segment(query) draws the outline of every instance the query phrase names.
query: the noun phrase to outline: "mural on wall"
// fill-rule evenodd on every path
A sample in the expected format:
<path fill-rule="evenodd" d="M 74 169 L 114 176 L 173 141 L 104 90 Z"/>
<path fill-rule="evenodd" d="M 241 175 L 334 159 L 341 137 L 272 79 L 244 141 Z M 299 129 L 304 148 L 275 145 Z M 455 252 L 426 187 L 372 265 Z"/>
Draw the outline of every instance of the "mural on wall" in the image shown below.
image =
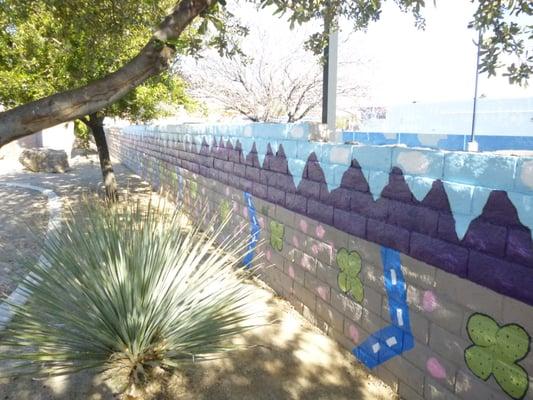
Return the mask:
<path fill-rule="evenodd" d="M 226 220 L 229 215 L 231 211 L 231 206 L 230 202 L 226 199 L 224 199 L 220 202 L 219 207 L 219 214 L 220 216 L 222 221 Z"/>
<path fill-rule="evenodd" d="M 352 352 L 358 360 L 362 362 L 367 367 L 372 369 L 414 347 L 414 340 L 410 325 L 409 311 L 407 303 L 407 290 L 402 271 L 400 257 L 400 252 L 383 246 L 381 249 L 381 255 L 384 272 L 384 283 L 388 300 L 389 312 L 392 324 L 374 333 L 362 343 L 354 348 Z"/>
<path fill-rule="evenodd" d="M 284 225 L 276 221 L 272 220 L 270 223 L 270 233 L 271 231 L 270 239 L 270 243 L 272 247 L 279 252 L 281 252 L 283 248 L 284 236 L 285 231 L 284 229 Z"/>
<path fill-rule="evenodd" d="M 247 252 L 243 260 L 243 263 L 246 268 L 251 268 L 255 250 L 257 243 L 259 239 L 260 231 L 260 226 L 256 216 L 256 212 L 255 207 L 253 203 L 251 194 L 247 192 L 243 192 L 244 200 L 247 207 L 248 212 L 248 216 L 250 220 L 250 240 L 247 248 Z"/>
<path fill-rule="evenodd" d="M 518 362 L 526 357 L 530 350 L 530 336 L 522 327 L 516 324 L 509 324 L 501 326 L 489 316 L 481 313 L 474 313 L 469 317 L 466 328 L 469 337 L 473 344 L 464 351 L 465 362 L 474 375 L 486 382 L 492 374 L 497 383 L 507 395 L 514 399 L 522 399 L 527 392 L 529 385 L 528 373 Z"/>
<path fill-rule="evenodd" d="M 341 291 L 352 296 L 359 304 L 363 301 L 364 293 L 363 285 L 359 276 L 361 269 L 361 256 L 355 251 L 349 252 L 346 248 L 342 248 L 337 252 L 336 261 L 340 271 L 338 275 L 338 285 Z"/>
<path fill-rule="evenodd" d="M 197 198 L 198 192 L 198 185 L 196 181 L 190 180 L 189 183 L 189 192 L 191 199 L 195 200 Z"/>

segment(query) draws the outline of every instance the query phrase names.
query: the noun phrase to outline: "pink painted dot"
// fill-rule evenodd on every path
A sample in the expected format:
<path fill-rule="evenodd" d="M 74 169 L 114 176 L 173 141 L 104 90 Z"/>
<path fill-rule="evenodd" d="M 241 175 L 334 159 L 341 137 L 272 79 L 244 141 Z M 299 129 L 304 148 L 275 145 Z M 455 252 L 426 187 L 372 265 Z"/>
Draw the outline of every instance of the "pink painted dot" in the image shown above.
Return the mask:
<path fill-rule="evenodd" d="M 325 230 L 323 226 L 319 224 L 315 229 L 315 234 L 316 234 L 318 238 L 322 239 L 324 236 L 326 231 Z"/>
<path fill-rule="evenodd" d="M 308 225 L 306 221 L 302 219 L 302 220 L 299 221 L 299 226 L 301 231 L 305 233 L 307 233 Z"/>
<path fill-rule="evenodd" d="M 248 211 L 247 207 L 243 207 L 242 211 L 242 215 L 246 218 L 248 218 Z"/>
<path fill-rule="evenodd" d="M 263 228 L 265 227 L 265 221 L 264 217 L 259 217 L 258 220 L 260 227 Z"/>
<path fill-rule="evenodd" d="M 423 309 L 427 312 L 432 312 L 437 308 L 438 304 L 438 302 L 435 295 L 432 291 L 428 290 L 424 292 L 422 302 Z"/>
<path fill-rule="evenodd" d="M 327 300 L 328 291 L 325 287 L 319 286 L 317 288 L 317 292 L 321 299 L 323 300 Z"/>
<path fill-rule="evenodd" d="M 295 277 L 295 271 L 293 267 L 294 266 L 289 266 L 288 270 L 288 274 L 293 280 Z"/>
<path fill-rule="evenodd" d="M 270 249 L 267 249 L 265 253 L 266 260 L 270 262 L 272 258 L 272 253 Z"/>
<path fill-rule="evenodd" d="M 311 251 L 314 256 L 318 255 L 319 251 L 319 247 L 316 243 L 312 245 L 311 250 Z"/>
<path fill-rule="evenodd" d="M 228 197 L 230 195 L 230 191 L 229 187 L 226 187 L 225 189 L 225 193 Z"/>
<path fill-rule="evenodd" d="M 434 378 L 438 379 L 442 379 L 446 378 L 446 370 L 441 364 L 435 357 L 432 357 L 428 359 L 426 363 L 426 367 L 428 371 Z"/>
<path fill-rule="evenodd" d="M 359 332 L 356 326 L 352 324 L 351 324 L 348 329 L 349 336 L 355 344 L 356 343 L 359 341 Z"/>
<path fill-rule="evenodd" d="M 293 236 L 292 239 L 293 246 L 297 248 L 300 248 L 299 244 L 299 240 L 297 236 Z"/>

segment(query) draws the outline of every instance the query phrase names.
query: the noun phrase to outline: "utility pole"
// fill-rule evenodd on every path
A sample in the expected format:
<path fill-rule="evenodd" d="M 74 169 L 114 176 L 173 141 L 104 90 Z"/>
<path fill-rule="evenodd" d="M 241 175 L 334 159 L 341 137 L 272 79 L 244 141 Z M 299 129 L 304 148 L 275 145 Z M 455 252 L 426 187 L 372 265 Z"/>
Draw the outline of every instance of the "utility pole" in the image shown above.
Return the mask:
<path fill-rule="evenodd" d="M 334 133 L 336 126 L 336 104 L 337 82 L 338 50 L 338 31 L 336 30 L 331 33 L 329 23 L 325 20 L 325 31 L 328 36 L 327 44 L 324 49 L 323 85 L 322 106 L 322 123 L 327 125 L 328 129 Z"/>
<path fill-rule="evenodd" d="M 478 143 L 475 140 L 475 130 L 477 111 L 478 86 L 479 70 L 480 56 L 480 52 L 482 37 L 481 29 L 479 32 L 477 46 L 477 55 L 475 77 L 474 95 L 473 102 L 473 107 L 471 129 L 470 140 L 467 144 L 467 151 L 477 152 L 479 149 Z"/>

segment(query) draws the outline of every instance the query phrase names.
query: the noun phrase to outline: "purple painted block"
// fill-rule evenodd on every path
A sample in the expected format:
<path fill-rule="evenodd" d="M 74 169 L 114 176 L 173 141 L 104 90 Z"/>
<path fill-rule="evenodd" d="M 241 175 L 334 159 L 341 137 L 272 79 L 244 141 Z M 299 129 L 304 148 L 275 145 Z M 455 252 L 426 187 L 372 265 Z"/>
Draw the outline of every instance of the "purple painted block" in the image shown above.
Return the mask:
<path fill-rule="evenodd" d="M 238 188 L 241 190 L 248 192 L 252 192 L 254 182 L 251 181 L 246 178 L 241 178 L 243 177 L 239 178 L 239 184 Z"/>
<path fill-rule="evenodd" d="M 238 189 L 240 189 L 240 180 L 241 178 L 234 174 L 228 174 L 229 176 L 229 185 L 234 187 Z"/>
<path fill-rule="evenodd" d="M 228 174 L 233 174 L 234 167 L 234 163 L 230 161 L 223 161 L 223 167 L 224 171 L 230 173 Z"/>
<path fill-rule="evenodd" d="M 517 264 L 509 262 L 474 251 L 471 251 L 468 267 L 468 278 L 473 281 L 479 284 L 492 289 L 500 293 L 524 302 L 528 304 L 533 305 L 533 273 L 533 269 Z"/>
<path fill-rule="evenodd" d="M 272 172 L 272 176 L 269 180 L 269 184 L 288 193 L 292 193 L 296 192 L 296 190 L 293 179 L 291 175 L 274 172 Z"/>
<path fill-rule="evenodd" d="M 366 235 L 367 239 L 376 243 L 390 247 L 407 254 L 409 249 L 409 239 L 410 233 L 405 229 L 376 220 L 372 219 L 368 219 L 367 224 L 367 231 Z"/>
<path fill-rule="evenodd" d="M 507 240 L 506 258 L 510 261 L 525 265 L 533 269 L 533 244 L 530 230 L 526 228 L 511 228 L 509 231 L 508 242 Z"/>
<path fill-rule="evenodd" d="M 228 151 L 228 160 L 233 162 L 236 163 L 240 163 L 241 161 L 241 150 L 237 149 L 232 149 Z"/>
<path fill-rule="evenodd" d="M 389 182 L 384 188 L 381 194 L 382 197 L 390 198 L 391 199 L 410 203 L 414 202 L 414 198 L 410 189 L 406 182 L 400 169 L 396 167 L 394 167 L 389 175 Z"/>
<path fill-rule="evenodd" d="M 194 173 L 199 174 L 199 169 L 200 165 L 195 163 L 190 163 L 190 167 L 188 169 Z"/>
<path fill-rule="evenodd" d="M 477 218 L 472 221 L 462 242 L 463 246 L 481 251 L 482 252 L 491 254 L 502 257 L 505 255 L 505 249 L 507 238 L 507 229 L 501 226 L 495 225 L 485 222 L 480 218 Z"/>
<path fill-rule="evenodd" d="M 199 173 L 203 176 L 208 177 L 209 177 L 210 168 L 207 167 L 203 165 L 200 165 Z"/>
<path fill-rule="evenodd" d="M 449 200 L 443 185 L 442 181 L 436 179 L 433 183 L 431 188 L 425 197 L 422 201 L 421 204 L 427 207 L 448 212 L 450 212 Z"/>
<path fill-rule="evenodd" d="M 386 220 L 388 216 L 389 212 L 389 206 L 390 200 L 384 198 L 380 198 L 376 201 L 374 201 L 370 193 L 366 193 L 354 191 L 351 196 L 351 210 L 361 215 L 365 216 L 369 218 L 380 220 Z"/>
<path fill-rule="evenodd" d="M 263 199 L 267 199 L 267 185 L 262 184 L 257 182 L 253 182 L 252 189 L 252 191 L 253 195 Z"/>
<path fill-rule="evenodd" d="M 334 208 L 334 220 L 333 224 L 337 229 L 362 238 L 366 238 L 366 218 L 358 214 Z"/>
<path fill-rule="evenodd" d="M 286 195 L 286 207 L 291 210 L 305 215 L 307 210 L 307 198 L 298 194 L 288 193 Z"/>
<path fill-rule="evenodd" d="M 247 155 L 245 159 L 245 164 L 259 168 L 260 168 L 260 164 L 256 148 L 254 143 L 251 150 Z"/>
<path fill-rule="evenodd" d="M 270 202 L 284 206 L 285 204 L 285 192 L 272 186 L 268 186 L 267 193 L 267 198 Z"/>
<path fill-rule="evenodd" d="M 459 244 L 461 242 L 458 238 L 457 233 L 455 227 L 455 221 L 451 213 L 440 212 L 439 216 L 437 237 L 446 241 Z"/>
<path fill-rule="evenodd" d="M 214 165 L 213 165 L 215 169 L 223 171 L 224 169 L 224 161 L 220 159 L 216 158 L 214 158 Z"/>
<path fill-rule="evenodd" d="M 490 194 L 481 214 L 480 218 L 482 218 L 488 222 L 503 226 L 523 226 L 518 217 L 516 209 L 508 197 L 506 192 L 494 190 Z"/>
<path fill-rule="evenodd" d="M 245 177 L 246 175 L 246 166 L 242 164 L 234 163 L 234 174 L 240 177 Z"/>
<path fill-rule="evenodd" d="M 218 180 L 221 182 L 225 184 L 229 184 L 229 174 L 226 172 L 218 170 Z"/>
<path fill-rule="evenodd" d="M 463 277 L 467 275 L 468 250 L 460 246 L 421 234 L 414 232 L 411 235 L 410 251 L 408 255 L 453 274 Z"/>
<path fill-rule="evenodd" d="M 321 202 L 324 204 L 329 205 L 334 205 L 332 201 L 332 195 L 329 191 L 327 185 L 323 183 L 320 183 L 319 200 Z"/>
<path fill-rule="evenodd" d="M 246 166 L 246 175 L 245 173 L 246 178 L 252 181 L 257 182 L 261 182 L 260 176 L 261 178 L 261 172 L 259 168 L 252 167 L 250 166 Z"/>
<path fill-rule="evenodd" d="M 335 208 L 347 211 L 351 211 L 351 205 L 352 191 L 342 187 L 332 190 L 331 194 L 328 194 L 328 200 Z"/>
<path fill-rule="evenodd" d="M 208 177 L 212 179 L 216 180 L 218 179 L 218 175 L 219 171 L 213 168 L 210 168 Z"/>
<path fill-rule="evenodd" d="M 305 168 L 306 172 L 307 179 L 317 182 L 325 182 L 325 176 L 319 162 L 317 161 L 308 161 Z"/>
<path fill-rule="evenodd" d="M 288 173 L 288 164 L 287 159 L 283 156 L 275 156 L 270 159 L 270 163 L 269 166 L 270 170 L 281 173 L 286 174 Z"/>
<path fill-rule="evenodd" d="M 272 161 L 275 157 L 272 153 L 269 154 L 267 150 L 267 153 L 264 158 L 262 166 L 260 165 L 259 167 L 265 170 L 271 170 L 270 165 Z"/>
<path fill-rule="evenodd" d="M 275 175 L 276 174 L 271 171 L 261 169 L 260 172 L 260 178 L 259 182 L 264 183 L 262 184 L 268 185 L 271 180 Z"/>
<path fill-rule="evenodd" d="M 356 161 L 352 161 L 352 166 L 347 169 L 344 173 L 341 180 L 341 187 L 358 191 L 365 192 L 369 192 L 369 188 L 368 183 L 361 169 L 358 165 Z"/>
<path fill-rule="evenodd" d="M 333 206 L 325 205 L 320 202 L 313 199 L 308 199 L 307 206 L 307 215 L 311 218 L 330 225 L 333 225 Z"/>
<path fill-rule="evenodd" d="M 297 193 L 307 197 L 310 198 L 318 200 L 320 199 L 320 184 L 317 182 L 311 181 L 307 179 L 302 179 L 299 184 L 298 186 Z"/>
<path fill-rule="evenodd" d="M 437 211 L 418 205 L 411 204 L 390 200 L 389 207 L 389 213 L 387 221 L 392 224 L 400 226 L 410 231 L 414 231 L 426 234 L 431 236 L 435 236 L 437 231 L 439 215 Z"/>

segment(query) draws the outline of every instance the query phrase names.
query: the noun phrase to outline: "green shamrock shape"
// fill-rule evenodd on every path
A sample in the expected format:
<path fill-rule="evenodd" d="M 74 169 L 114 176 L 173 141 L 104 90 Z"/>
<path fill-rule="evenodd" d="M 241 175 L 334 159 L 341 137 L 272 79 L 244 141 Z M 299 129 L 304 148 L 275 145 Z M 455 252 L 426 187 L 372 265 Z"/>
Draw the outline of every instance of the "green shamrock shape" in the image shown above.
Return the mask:
<path fill-rule="evenodd" d="M 190 195 L 193 200 L 197 198 L 198 186 L 196 181 L 192 181 L 192 179 L 189 183 L 189 189 Z"/>
<path fill-rule="evenodd" d="M 523 367 L 516 363 L 521 360 L 528 354 L 530 347 L 530 337 L 524 329 L 516 324 L 508 324 L 501 327 L 490 317 L 476 312 L 470 316 L 467 323 L 467 330 L 469 337 L 474 344 L 466 349 L 464 355 L 466 364 L 474 375 L 485 381 L 492 375 L 504 392 L 514 399 L 522 399 L 527 392 L 529 384 L 528 374 Z"/>
<path fill-rule="evenodd" d="M 222 220 L 223 222 L 227 218 L 231 210 L 231 208 L 230 204 L 228 200 L 225 199 L 220 203 L 219 208 L 219 213 Z"/>
<path fill-rule="evenodd" d="M 339 287 L 344 293 L 351 294 L 358 303 L 362 302 L 364 295 L 364 289 L 359 276 L 358 276 L 361 270 L 361 257 L 357 252 L 353 251 L 349 252 L 346 248 L 341 248 L 338 252 L 336 258 L 337 265 L 340 269 L 338 277 L 338 283 Z"/>
<path fill-rule="evenodd" d="M 272 220 L 271 222 L 270 220 L 270 231 L 271 233 L 270 238 L 270 242 L 271 246 L 279 252 L 281 252 L 283 248 L 284 234 L 284 225 L 278 222 Z"/>

